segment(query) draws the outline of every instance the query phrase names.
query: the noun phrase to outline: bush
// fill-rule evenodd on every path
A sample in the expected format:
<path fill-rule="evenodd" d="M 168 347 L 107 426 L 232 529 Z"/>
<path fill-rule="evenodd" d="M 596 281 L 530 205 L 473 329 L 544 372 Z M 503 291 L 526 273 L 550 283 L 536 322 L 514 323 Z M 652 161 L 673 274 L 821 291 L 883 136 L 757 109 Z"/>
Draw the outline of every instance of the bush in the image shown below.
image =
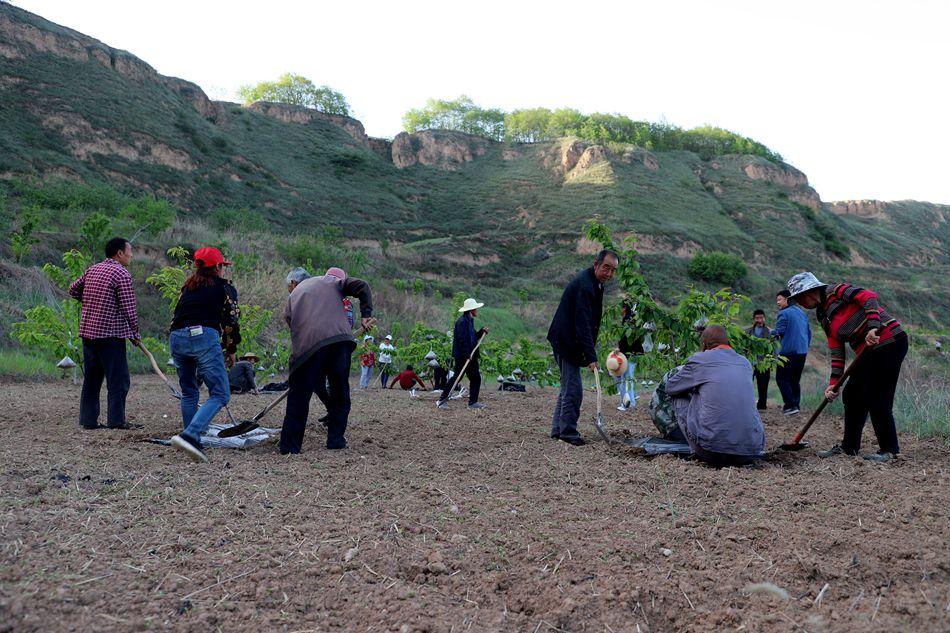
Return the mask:
<path fill-rule="evenodd" d="M 729 253 L 714 251 L 709 253 L 697 253 L 688 264 L 688 273 L 691 277 L 706 281 L 719 282 L 732 285 L 747 274 L 747 266 L 739 256 Z"/>

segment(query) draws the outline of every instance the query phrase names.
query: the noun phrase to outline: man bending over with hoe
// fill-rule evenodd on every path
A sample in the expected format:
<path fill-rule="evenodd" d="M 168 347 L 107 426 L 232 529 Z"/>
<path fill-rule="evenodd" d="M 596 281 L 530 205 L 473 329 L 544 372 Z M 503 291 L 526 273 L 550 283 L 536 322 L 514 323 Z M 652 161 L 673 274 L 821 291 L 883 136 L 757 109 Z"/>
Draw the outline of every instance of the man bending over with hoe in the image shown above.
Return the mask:
<path fill-rule="evenodd" d="M 744 465 L 764 455 L 765 432 L 756 407 L 755 395 L 751 386 L 752 370 L 750 362 L 731 348 L 725 328 L 719 325 L 706 326 L 700 339 L 702 351 L 692 355 L 679 372 L 669 378 L 666 387 L 667 393 L 672 396 L 676 419 L 692 451 L 697 458 L 717 466 Z"/>

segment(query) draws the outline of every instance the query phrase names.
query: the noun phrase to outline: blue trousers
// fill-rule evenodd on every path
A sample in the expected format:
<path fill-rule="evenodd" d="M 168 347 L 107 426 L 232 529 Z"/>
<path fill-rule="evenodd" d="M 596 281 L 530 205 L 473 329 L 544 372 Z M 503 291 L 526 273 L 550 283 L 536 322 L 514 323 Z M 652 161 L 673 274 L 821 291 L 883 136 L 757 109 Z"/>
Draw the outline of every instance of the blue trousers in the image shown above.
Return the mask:
<path fill-rule="evenodd" d="M 580 367 L 572 364 L 562 357 L 554 356 L 560 368 L 560 390 L 552 418 L 551 438 L 574 439 L 580 437 L 577 427 L 583 395 Z"/>
<path fill-rule="evenodd" d="M 206 432 L 212 420 L 230 400 L 230 388 L 228 375 L 221 346 L 220 334 L 212 328 L 204 327 L 202 334 L 193 337 L 189 328 L 171 331 L 169 339 L 169 347 L 176 366 L 182 393 L 181 410 L 184 430 L 181 434 L 200 444 L 200 436 Z M 198 377 L 208 386 L 210 395 L 203 407 L 198 408 L 199 394 Z"/>

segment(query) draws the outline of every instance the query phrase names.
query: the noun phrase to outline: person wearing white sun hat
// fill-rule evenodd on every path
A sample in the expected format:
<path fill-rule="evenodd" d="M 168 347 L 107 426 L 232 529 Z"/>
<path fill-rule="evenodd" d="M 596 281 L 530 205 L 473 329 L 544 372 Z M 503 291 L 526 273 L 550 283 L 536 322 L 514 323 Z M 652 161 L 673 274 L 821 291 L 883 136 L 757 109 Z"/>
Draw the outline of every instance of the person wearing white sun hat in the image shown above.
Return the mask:
<path fill-rule="evenodd" d="M 454 327 L 452 356 L 455 362 L 455 372 L 456 380 L 461 380 L 460 374 L 465 364 L 469 361 L 464 373 L 469 377 L 469 408 L 474 409 L 485 408 L 485 404 L 478 401 L 479 392 L 481 383 L 479 368 L 479 356 L 476 347 L 479 338 L 488 332 L 487 328 L 482 328 L 476 332 L 474 325 L 474 319 L 484 304 L 477 301 L 473 298 L 467 298 L 459 310 L 461 316 L 457 319 Z M 442 408 L 448 407 L 447 401 L 451 390 L 447 389 L 442 392 L 437 407 Z"/>

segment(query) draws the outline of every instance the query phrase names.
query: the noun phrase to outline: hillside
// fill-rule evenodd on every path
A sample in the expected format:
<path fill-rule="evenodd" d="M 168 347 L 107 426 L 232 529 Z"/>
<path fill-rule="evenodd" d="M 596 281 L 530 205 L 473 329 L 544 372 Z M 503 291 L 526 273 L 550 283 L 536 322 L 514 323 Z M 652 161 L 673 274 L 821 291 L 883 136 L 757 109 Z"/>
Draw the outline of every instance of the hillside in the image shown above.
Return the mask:
<path fill-rule="evenodd" d="M 661 297 L 671 301 L 691 282 L 686 273 L 687 259 L 700 250 L 720 250 L 742 255 L 752 270 L 738 286 L 764 304 L 791 273 L 807 267 L 827 279 L 848 279 L 880 290 L 897 315 L 922 326 L 944 328 L 949 305 L 944 280 L 950 269 L 948 206 L 909 201 L 824 203 L 800 170 L 757 157 L 730 155 L 704 160 L 689 151 L 651 152 L 632 146 L 600 146 L 572 139 L 530 144 L 508 144 L 439 129 L 399 135 L 391 141 L 367 137 L 359 121 L 280 104 L 258 103 L 248 107 L 211 100 L 193 83 L 160 75 L 135 56 L 6 4 L 0 6 L 0 177 L 8 183 L 30 181 L 40 186 L 58 179 L 109 183 L 129 192 L 149 192 L 174 202 L 184 218 L 206 219 L 226 208 L 235 213 L 237 232 L 244 217 L 260 220 L 277 234 L 311 233 L 338 226 L 349 247 L 365 252 L 381 277 L 425 278 L 439 283 L 445 292 L 481 290 L 503 302 L 522 290 L 538 302 L 552 301 L 566 277 L 587 260 L 594 247 L 580 239 L 581 225 L 594 216 L 621 232 L 637 231 L 645 275 Z M 13 195 L 2 228 L 10 231 L 20 204 Z"/>

